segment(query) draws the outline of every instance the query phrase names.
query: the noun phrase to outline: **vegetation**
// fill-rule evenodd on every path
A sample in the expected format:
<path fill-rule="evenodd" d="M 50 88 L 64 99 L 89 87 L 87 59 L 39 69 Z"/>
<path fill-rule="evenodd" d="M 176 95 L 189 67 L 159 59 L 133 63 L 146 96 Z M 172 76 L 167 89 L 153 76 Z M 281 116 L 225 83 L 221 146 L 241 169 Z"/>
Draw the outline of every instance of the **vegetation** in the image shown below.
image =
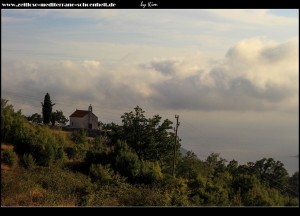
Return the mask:
<path fill-rule="evenodd" d="M 65 125 L 68 121 L 68 120 L 64 115 L 62 110 L 58 111 L 60 110 L 56 110 L 56 111 L 52 113 L 52 117 L 54 120 L 54 124 L 55 122 L 55 121 L 59 123 L 60 124 L 61 124 Z"/>
<path fill-rule="evenodd" d="M 55 120 L 55 115 L 53 118 L 52 115 L 52 106 L 56 105 L 51 103 L 53 102 L 51 101 L 49 93 L 48 92 L 45 96 L 44 101 L 45 102 L 40 104 L 42 104 L 43 122 L 44 124 L 48 125 L 50 122 L 52 117 L 52 119 L 54 118 Z"/>
<path fill-rule="evenodd" d="M 47 125 L 33 125 L 18 111 L 14 111 L 13 106 L 8 104 L 7 100 L 1 98 L 1 132 L 2 136 L 1 153 L 1 200 L 2 206 L 299 206 L 299 172 L 295 173 L 290 177 L 281 162 L 270 158 L 264 158 L 255 162 L 240 165 L 234 160 L 228 162 L 217 154 L 213 153 L 204 160 L 200 160 L 192 151 L 183 156 L 179 153 L 180 142 L 176 151 L 178 156 L 175 176 L 172 175 L 172 160 L 175 135 L 171 132 L 172 122 L 167 119 L 163 121 L 159 114 L 147 119 L 145 113 L 140 107 L 136 107 L 133 111 L 122 115 L 122 125 L 110 124 L 103 124 L 103 128 L 112 131 L 94 138 L 88 137 L 86 131 L 82 130 L 70 132 L 49 129 Z"/>
<path fill-rule="evenodd" d="M 34 114 L 28 117 L 26 117 L 28 121 L 30 121 L 34 123 L 41 124 L 43 121 L 43 119 L 41 115 L 37 113 L 34 113 Z"/>

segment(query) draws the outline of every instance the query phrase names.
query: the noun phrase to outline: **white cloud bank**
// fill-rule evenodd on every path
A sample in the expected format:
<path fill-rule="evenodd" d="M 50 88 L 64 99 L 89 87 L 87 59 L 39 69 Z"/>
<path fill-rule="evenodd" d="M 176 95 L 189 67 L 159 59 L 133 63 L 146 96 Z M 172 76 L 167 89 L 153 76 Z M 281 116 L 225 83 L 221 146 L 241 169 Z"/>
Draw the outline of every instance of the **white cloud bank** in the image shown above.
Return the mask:
<path fill-rule="evenodd" d="M 95 60 L 73 61 L 64 61 L 51 65 L 40 62 L 24 62 L 16 60 L 4 63 L 2 67 L 2 88 L 16 92 L 40 92 L 42 96 L 47 92 L 59 101 L 71 101 L 81 103 L 91 103 L 98 104 L 104 107 L 113 109 L 117 107 L 131 107 L 138 104 L 160 109 L 179 109 L 212 111 L 217 110 L 260 110 L 264 111 L 273 110 L 294 111 L 298 110 L 298 75 L 299 67 L 298 63 L 299 55 L 298 49 L 299 45 L 298 38 L 293 38 L 283 43 L 279 43 L 263 38 L 254 38 L 241 41 L 229 49 L 223 59 L 215 61 L 200 53 L 161 59 L 154 59 L 142 62 L 120 62 L 112 64 Z"/>

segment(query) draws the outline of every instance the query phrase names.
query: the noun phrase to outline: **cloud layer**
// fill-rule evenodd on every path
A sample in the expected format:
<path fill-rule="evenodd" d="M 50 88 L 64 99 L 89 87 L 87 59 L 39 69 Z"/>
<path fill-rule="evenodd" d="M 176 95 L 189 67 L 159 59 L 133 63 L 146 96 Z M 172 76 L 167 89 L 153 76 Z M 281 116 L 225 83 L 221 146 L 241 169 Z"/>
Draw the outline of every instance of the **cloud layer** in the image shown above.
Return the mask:
<path fill-rule="evenodd" d="M 207 58 L 202 54 L 193 54 L 163 59 L 155 59 L 144 62 L 111 64 L 95 60 L 73 61 L 63 61 L 52 65 L 42 62 L 11 61 L 4 64 L 2 78 L 4 89 L 13 89 L 18 92 L 26 91 L 39 92 L 49 92 L 62 101 L 76 101 L 80 103 L 97 103 L 107 108 L 122 107 L 129 107 L 138 104 L 144 105 L 159 109 L 172 109 L 205 110 L 209 111 L 218 110 L 263 110 L 275 110 L 296 111 L 298 102 L 298 40 L 294 38 L 280 44 L 264 38 L 253 38 L 240 41 L 229 49 L 224 58 L 217 61 Z"/>

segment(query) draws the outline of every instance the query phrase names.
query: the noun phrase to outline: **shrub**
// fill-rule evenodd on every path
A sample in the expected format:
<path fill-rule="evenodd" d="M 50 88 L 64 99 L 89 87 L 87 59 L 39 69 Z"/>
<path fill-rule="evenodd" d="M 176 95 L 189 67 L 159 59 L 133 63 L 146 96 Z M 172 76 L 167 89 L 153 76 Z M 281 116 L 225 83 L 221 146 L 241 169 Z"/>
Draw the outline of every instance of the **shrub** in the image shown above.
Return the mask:
<path fill-rule="evenodd" d="M 15 166 L 16 162 L 16 157 L 13 151 L 14 150 L 4 150 L 2 153 L 1 162 L 5 163 L 12 167 Z"/>
<path fill-rule="evenodd" d="M 74 149 L 75 159 L 82 160 L 85 158 L 86 154 L 88 148 L 86 143 L 78 143 L 80 144 L 76 144 L 74 147 Z"/>
<path fill-rule="evenodd" d="M 76 131 L 72 131 L 71 136 L 71 140 L 77 144 L 86 144 L 88 139 L 87 138 L 86 132 L 83 130 L 78 130 L 80 131 L 74 130 Z"/>
<path fill-rule="evenodd" d="M 97 138 L 96 136 L 93 142 L 94 146 L 94 148 L 95 150 L 100 151 L 100 152 L 105 150 L 105 138 L 101 136 L 97 136 Z"/>
<path fill-rule="evenodd" d="M 106 184 L 111 182 L 113 180 L 113 176 L 114 174 L 113 170 L 111 170 L 109 166 L 104 166 L 100 164 L 92 164 L 90 168 L 90 176 L 92 180 L 102 184 Z"/>
<path fill-rule="evenodd" d="M 35 166 L 35 160 L 31 154 L 24 154 L 21 161 L 24 168 L 29 169 L 33 169 Z"/>
<path fill-rule="evenodd" d="M 163 175 L 161 171 L 161 169 L 158 163 L 158 162 L 142 161 L 141 162 L 141 172 L 139 177 L 140 182 L 146 184 L 152 184 L 160 181 L 163 179 Z"/>

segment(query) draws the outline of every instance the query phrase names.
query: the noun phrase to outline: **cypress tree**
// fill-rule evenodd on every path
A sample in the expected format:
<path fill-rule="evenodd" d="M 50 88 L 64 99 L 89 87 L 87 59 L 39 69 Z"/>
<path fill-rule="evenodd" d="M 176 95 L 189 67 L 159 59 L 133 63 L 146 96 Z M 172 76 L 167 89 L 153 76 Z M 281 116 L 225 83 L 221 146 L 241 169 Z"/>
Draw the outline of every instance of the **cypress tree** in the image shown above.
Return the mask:
<path fill-rule="evenodd" d="M 43 122 L 44 124 L 48 125 L 50 123 L 52 111 L 52 106 L 56 105 L 54 104 L 52 104 L 49 93 L 48 92 L 45 96 L 44 101 L 45 102 L 40 104 L 42 104 Z"/>

